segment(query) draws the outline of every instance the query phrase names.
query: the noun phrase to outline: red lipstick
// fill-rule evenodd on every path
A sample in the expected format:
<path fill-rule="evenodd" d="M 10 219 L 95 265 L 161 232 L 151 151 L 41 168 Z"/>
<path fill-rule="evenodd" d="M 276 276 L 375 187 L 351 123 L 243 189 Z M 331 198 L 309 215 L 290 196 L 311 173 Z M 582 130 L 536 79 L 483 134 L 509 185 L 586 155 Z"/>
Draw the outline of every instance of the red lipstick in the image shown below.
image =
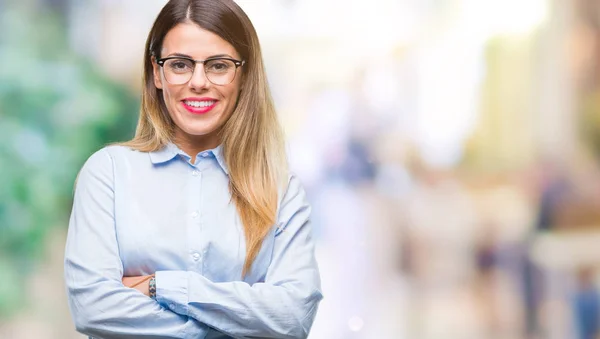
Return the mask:
<path fill-rule="evenodd" d="M 197 98 L 194 97 L 190 98 L 186 98 L 181 101 L 183 107 L 191 113 L 196 114 L 203 114 L 207 113 L 213 109 L 216 105 L 218 101 L 217 99 L 207 97 Z"/>

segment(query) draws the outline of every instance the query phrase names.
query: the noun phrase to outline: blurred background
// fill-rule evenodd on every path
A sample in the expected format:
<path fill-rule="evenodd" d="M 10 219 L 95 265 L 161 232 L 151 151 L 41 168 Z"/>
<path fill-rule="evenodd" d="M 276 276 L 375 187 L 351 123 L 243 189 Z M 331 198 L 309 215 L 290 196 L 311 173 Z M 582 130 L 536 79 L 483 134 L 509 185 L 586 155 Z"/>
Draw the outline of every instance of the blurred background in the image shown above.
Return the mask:
<path fill-rule="evenodd" d="M 287 135 L 291 166 L 304 183 L 313 206 L 314 231 L 325 294 L 310 339 L 430 338 L 471 339 L 598 338 L 600 317 L 599 271 L 600 253 L 600 0 L 239 0 L 259 32 L 272 91 Z M 0 338 L 81 338 L 71 322 L 64 289 L 62 260 L 75 175 L 87 157 L 106 143 L 132 138 L 139 109 L 142 57 L 146 34 L 165 0 L 0 0 Z"/>

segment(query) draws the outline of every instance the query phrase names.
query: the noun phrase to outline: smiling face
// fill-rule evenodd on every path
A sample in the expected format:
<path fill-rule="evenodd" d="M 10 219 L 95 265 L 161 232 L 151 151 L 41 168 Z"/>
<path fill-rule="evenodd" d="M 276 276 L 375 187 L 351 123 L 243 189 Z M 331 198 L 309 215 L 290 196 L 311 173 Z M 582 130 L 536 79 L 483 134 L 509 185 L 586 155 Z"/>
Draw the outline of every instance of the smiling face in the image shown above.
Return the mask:
<path fill-rule="evenodd" d="M 195 157 L 189 152 L 197 152 L 216 147 L 221 142 L 217 135 L 234 110 L 241 86 L 242 70 L 238 69 L 234 80 L 226 85 L 215 85 L 208 80 L 202 64 L 197 64 L 192 77 L 187 83 L 176 85 L 169 83 L 165 77 L 168 65 L 161 67 L 153 61 L 155 87 L 162 90 L 163 98 L 170 116 L 175 124 L 175 139 L 179 146 L 191 156 Z M 182 23 L 177 25 L 168 32 L 163 41 L 160 59 L 175 56 L 185 56 L 197 60 L 205 60 L 212 57 L 221 56 L 240 60 L 240 56 L 233 46 L 214 33 L 203 29 L 192 23 Z M 173 67 L 181 67 L 180 64 Z"/>

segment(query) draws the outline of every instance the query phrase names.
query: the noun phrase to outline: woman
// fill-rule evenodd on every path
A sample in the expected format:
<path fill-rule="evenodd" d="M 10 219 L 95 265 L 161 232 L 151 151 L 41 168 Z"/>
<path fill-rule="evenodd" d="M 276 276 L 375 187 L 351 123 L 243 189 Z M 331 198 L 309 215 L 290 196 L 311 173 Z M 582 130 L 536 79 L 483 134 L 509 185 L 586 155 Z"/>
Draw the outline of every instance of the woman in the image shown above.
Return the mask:
<path fill-rule="evenodd" d="M 284 145 L 267 84 L 257 34 L 245 13 L 232 0 L 170 0 L 159 14 L 150 32 L 146 45 L 142 105 L 138 127 L 134 139 L 124 144 L 105 147 L 91 156 L 82 168 L 78 177 L 65 254 L 65 276 L 71 311 L 77 330 L 91 336 L 103 338 L 307 338 L 321 297 L 319 273 L 315 259 L 309 219 L 310 209 L 298 179 L 287 174 Z"/>

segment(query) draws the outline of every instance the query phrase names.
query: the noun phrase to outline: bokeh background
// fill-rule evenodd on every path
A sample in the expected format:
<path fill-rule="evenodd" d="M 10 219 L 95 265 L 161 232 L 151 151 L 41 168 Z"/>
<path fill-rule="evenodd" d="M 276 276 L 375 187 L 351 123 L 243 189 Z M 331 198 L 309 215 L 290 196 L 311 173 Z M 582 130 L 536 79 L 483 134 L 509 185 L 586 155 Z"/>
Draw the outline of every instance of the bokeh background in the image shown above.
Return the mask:
<path fill-rule="evenodd" d="M 600 257 L 600 0 L 239 0 L 258 30 L 276 104 L 286 131 L 291 165 L 306 187 L 314 209 L 314 229 L 325 294 L 310 339 L 396 338 L 435 339 L 597 338 L 600 310 L 598 275 Z M 133 136 L 139 105 L 143 47 L 148 30 L 165 0 L 0 0 L 0 338 L 83 338 L 73 329 L 64 292 L 62 259 L 75 175 L 87 157 L 106 143 L 125 140 Z"/>

